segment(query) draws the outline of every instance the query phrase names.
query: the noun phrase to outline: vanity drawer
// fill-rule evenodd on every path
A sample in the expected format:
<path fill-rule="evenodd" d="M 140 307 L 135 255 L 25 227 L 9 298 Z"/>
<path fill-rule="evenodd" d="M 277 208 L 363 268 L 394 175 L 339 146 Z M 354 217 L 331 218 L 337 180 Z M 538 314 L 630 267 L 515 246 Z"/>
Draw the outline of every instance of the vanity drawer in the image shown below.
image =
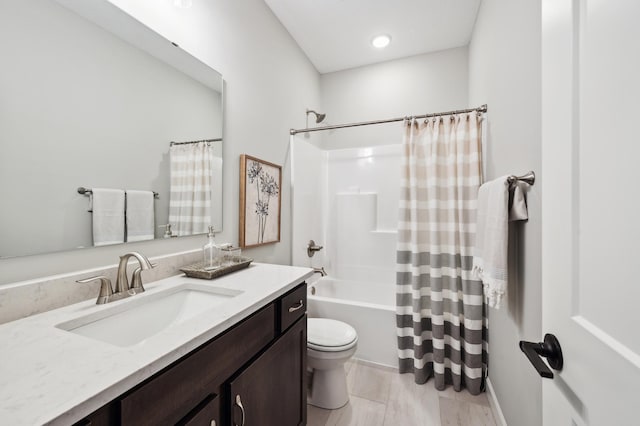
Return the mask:
<path fill-rule="evenodd" d="M 280 326 L 279 331 L 281 333 L 291 326 L 294 322 L 300 318 L 306 313 L 307 307 L 307 287 L 306 283 L 303 283 L 281 298 L 279 302 L 279 315 L 280 319 L 279 322 Z"/>
<path fill-rule="evenodd" d="M 133 390 L 121 399 L 121 415 L 122 425 L 147 425 L 174 424 L 191 412 L 209 395 L 218 393 L 220 385 L 237 370 L 270 343 L 275 337 L 275 328 L 276 310 L 274 304 L 270 304 L 223 334 L 215 338 L 187 356 L 168 367 Z"/>

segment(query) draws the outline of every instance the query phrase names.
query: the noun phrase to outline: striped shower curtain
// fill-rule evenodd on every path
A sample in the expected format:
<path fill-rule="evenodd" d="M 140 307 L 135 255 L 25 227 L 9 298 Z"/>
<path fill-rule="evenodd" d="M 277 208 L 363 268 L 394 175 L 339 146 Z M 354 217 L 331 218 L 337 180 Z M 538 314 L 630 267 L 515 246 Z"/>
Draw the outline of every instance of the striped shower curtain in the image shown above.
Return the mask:
<path fill-rule="evenodd" d="M 399 363 L 400 373 L 414 373 L 415 383 L 424 383 L 433 375 L 436 389 L 442 390 L 450 383 L 458 391 L 465 387 L 474 395 L 483 391 L 487 364 L 486 321 L 482 282 L 472 278 L 472 249 L 474 241 L 477 192 L 482 179 L 481 154 L 481 118 L 475 113 L 432 118 L 425 121 L 409 120 L 405 121 L 403 170 L 401 187 L 397 255 L 397 324 Z"/>
<path fill-rule="evenodd" d="M 213 152 L 209 142 L 197 142 L 199 143 L 175 144 L 170 147 L 170 185 L 169 222 L 172 226 L 172 230 L 175 235 L 181 236 L 205 233 L 211 223 L 212 169 Z"/>

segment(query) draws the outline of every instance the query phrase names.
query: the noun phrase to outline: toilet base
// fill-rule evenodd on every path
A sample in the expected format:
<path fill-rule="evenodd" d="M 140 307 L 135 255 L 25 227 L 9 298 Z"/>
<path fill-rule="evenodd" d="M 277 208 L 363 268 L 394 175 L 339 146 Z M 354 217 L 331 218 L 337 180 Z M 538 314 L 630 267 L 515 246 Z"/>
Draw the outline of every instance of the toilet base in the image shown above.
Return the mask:
<path fill-rule="evenodd" d="M 349 402 L 349 396 L 347 387 L 346 376 L 343 365 L 338 368 L 323 370 L 317 369 L 313 371 L 312 385 L 308 395 L 307 402 L 312 405 L 324 409 L 337 409 L 342 407 Z"/>
<path fill-rule="evenodd" d="M 307 350 L 308 358 L 308 367 L 313 371 L 311 385 L 308 395 L 307 402 L 312 405 L 320 408 L 333 410 L 345 406 L 349 401 L 349 397 L 345 370 L 343 365 L 356 353 L 356 344 L 353 347 L 345 351 L 333 352 L 323 352 L 308 348 Z"/>

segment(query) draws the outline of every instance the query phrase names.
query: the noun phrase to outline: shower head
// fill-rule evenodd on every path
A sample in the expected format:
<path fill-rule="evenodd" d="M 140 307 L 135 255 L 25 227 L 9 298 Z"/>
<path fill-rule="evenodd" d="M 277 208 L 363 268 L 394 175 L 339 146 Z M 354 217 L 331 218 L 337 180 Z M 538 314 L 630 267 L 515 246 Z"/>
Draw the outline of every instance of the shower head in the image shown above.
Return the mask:
<path fill-rule="evenodd" d="M 321 122 L 325 119 L 326 115 L 326 114 L 321 113 L 317 113 L 316 111 L 307 109 L 306 114 L 309 115 L 309 113 L 313 113 L 316 117 L 316 123 L 320 123 Z"/>

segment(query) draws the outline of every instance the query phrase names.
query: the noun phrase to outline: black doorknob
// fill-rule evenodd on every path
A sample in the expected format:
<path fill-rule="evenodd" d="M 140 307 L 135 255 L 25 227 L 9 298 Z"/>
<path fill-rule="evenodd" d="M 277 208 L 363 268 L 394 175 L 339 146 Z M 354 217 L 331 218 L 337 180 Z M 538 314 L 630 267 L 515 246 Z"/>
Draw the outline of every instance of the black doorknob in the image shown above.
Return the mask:
<path fill-rule="evenodd" d="M 546 357 L 549 364 L 554 370 L 560 371 L 563 366 L 563 360 L 562 351 L 558 339 L 552 334 L 545 334 L 543 342 L 536 343 L 532 342 L 522 341 L 519 342 L 519 347 L 525 354 L 536 370 L 537 370 L 541 377 L 548 378 L 552 378 L 554 377 L 553 373 L 540 357 Z"/>

